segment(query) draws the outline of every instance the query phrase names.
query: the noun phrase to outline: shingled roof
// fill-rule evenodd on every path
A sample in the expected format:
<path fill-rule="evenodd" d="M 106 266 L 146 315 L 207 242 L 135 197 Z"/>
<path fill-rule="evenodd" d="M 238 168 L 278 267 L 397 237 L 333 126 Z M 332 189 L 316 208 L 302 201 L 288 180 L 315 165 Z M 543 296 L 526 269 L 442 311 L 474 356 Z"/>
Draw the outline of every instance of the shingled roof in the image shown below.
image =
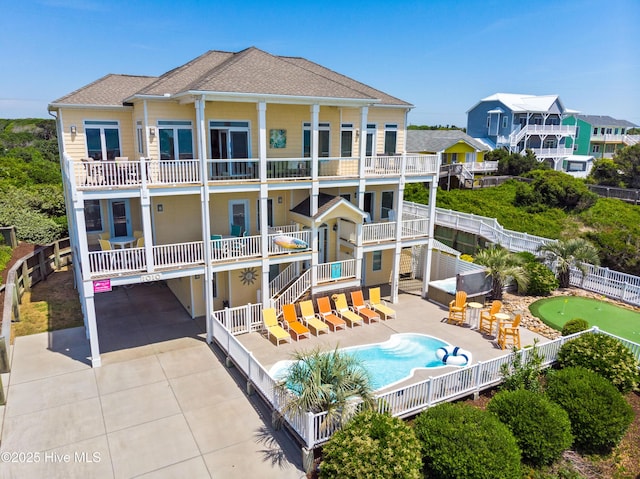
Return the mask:
<path fill-rule="evenodd" d="M 633 128 L 638 126 L 626 120 L 619 120 L 606 115 L 577 115 L 578 118 L 593 126 L 614 127 Z"/>
<path fill-rule="evenodd" d="M 302 58 L 277 56 L 252 47 L 236 53 L 212 50 L 158 77 L 140 77 L 121 75 L 109 75 L 58 100 L 52 104 L 65 104 L 120 105 L 137 97 L 154 96 L 173 96 L 191 93 L 246 94 L 341 99 L 405 107 L 413 105 Z"/>
<path fill-rule="evenodd" d="M 407 130 L 407 139 L 406 152 L 417 153 L 421 152 L 436 153 L 442 151 L 462 141 L 474 148 L 481 151 L 489 151 L 490 149 L 484 144 L 470 136 L 461 130 Z"/>
<path fill-rule="evenodd" d="M 52 102 L 52 105 L 88 105 L 121 107 L 124 99 L 132 95 L 152 82 L 156 77 L 110 74 L 101 78 Z"/>

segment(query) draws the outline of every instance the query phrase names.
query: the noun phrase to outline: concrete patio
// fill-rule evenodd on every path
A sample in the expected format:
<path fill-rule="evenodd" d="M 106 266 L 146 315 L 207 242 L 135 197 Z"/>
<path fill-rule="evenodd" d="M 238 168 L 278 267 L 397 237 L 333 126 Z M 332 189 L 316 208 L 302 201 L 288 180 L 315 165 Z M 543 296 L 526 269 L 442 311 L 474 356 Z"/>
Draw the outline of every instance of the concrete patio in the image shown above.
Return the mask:
<path fill-rule="evenodd" d="M 285 431 L 272 429 L 270 413 L 257 395 L 245 395 L 245 381 L 235 368 L 227 368 L 221 350 L 205 344 L 204 319 L 192 320 L 168 289 L 160 283 L 117 289 L 95 296 L 103 367 L 90 368 L 88 343 L 83 327 L 17 338 L 12 353 L 12 369 L 4 410 L 0 459 L 15 458 L 17 462 L 0 461 L 0 478 L 128 478 L 135 477 L 246 478 L 250 477 L 296 479 L 306 477 L 302 468 L 300 449 Z M 310 338 L 277 347 L 257 332 L 238 337 L 267 368 L 280 359 L 287 359 L 292 351 L 317 346 L 328 348 L 384 341 L 396 332 L 423 332 L 472 351 L 475 362 L 504 354 L 494 342 L 468 327 L 459 327 L 444 323 L 445 310 L 416 296 L 401 295 L 396 319 Z M 418 380 L 447 370 L 419 370 L 410 381 Z M 531 344 L 536 335 L 523 329 L 523 345 Z"/>
<path fill-rule="evenodd" d="M 302 469 L 300 450 L 283 430 L 275 431 L 271 428 L 271 416 L 257 396 L 247 397 L 237 370 L 225 368 L 224 358 L 216 347 L 211 348 L 204 340 L 204 321 L 191 319 L 164 285 L 154 284 L 127 289 L 121 288 L 96 297 L 103 366 L 92 370 L 88 359 L 89 347 L 83 327 L 17 338 L 12 353 L 12 369 L 5 408 L 0 451 L 0 478 L 124 478 L 139 477 L 170 478 L 241 478 L 256 477 L 294 479 L 306 477 Z M 22 456 L 14 455 L 17 462 L 7 462 L 8 453 L 27 453 Z"/>

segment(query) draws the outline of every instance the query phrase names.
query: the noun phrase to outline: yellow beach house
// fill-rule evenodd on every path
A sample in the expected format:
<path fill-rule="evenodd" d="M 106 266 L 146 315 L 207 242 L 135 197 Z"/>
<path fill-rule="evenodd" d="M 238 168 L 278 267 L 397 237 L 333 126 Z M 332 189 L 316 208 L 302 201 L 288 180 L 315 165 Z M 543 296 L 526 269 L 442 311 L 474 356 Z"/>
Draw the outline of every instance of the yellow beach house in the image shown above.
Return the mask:
<path fill-rule="evenodd" d="M 433 237 L 435 202 L 425 208 L 403 202 L 406 182 L 430 183 L 434 199 L 440 155 L 406 154 L 406 116 L 413 105 L 305 59 L 273 55 L 252 47 L 239 52 L 210 51 L 158 77 L 109 74 L 50 103 L 49 110 L 56 117 L 74 263 L 93 366 L 100 366 L 100 350 L 94 297 L 116 287 L 145 282 L 164 281 L 192 317 L 206 316 L 208 342 L 215 310 L 249 304 L 279 308 L 306 296 L 351 288 L 391 283 L 391 301 L 396 301 L 403 258 L 409 255 L 426 292 Z"/>

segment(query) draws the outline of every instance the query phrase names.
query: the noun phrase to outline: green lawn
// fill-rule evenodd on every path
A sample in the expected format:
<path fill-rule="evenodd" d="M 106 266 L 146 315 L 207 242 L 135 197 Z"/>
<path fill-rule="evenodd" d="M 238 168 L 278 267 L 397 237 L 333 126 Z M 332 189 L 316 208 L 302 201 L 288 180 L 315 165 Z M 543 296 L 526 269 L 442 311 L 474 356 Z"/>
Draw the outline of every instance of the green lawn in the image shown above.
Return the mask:
<path fill-rule="evenodd" d="M 551 298 L 539 300 L 531 304 L 529 308 L 532 314 L 538 317 L 546 324 L 560 331 L 567 320 L 575 318 L 581 318 L 587 320 L 590 326 L 596 326 L 603 330 L 634 342 L 640 344 L 640 313 L 602 301 L 588 298 L 569 296 L 560 296 Z"/>

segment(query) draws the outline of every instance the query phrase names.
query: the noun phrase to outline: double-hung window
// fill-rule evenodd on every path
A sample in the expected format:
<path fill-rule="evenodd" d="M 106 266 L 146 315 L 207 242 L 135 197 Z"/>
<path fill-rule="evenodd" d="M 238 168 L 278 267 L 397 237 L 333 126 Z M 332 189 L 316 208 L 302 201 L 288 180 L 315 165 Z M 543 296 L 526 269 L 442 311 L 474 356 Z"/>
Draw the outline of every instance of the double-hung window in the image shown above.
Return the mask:
<path fill-rule="evenodd" d="M 102 218 L 100 200 L 85 200 L 84 205 L 84 211 L 86 230 L 88 232 L 99 232 L 103 231 Z"/>
<path fill-rule="evenodd" d="M 374 251 L 372 255 L 372 271 L 381 271 L 382 269 L 382 252 L 383 251 L 379 250 L 378 251 Z"/>
<path fill-rule="evenodd" d="M 330 157 L 330 123 L 324 122 L 318 123 L 318 157 Z M 307 158 L 311 157 L 311 123 L 305 122 L 303 125 L 303 156 Z"/>
<path fill-rule="evenodd" d="M 384 141 L 384 155 L 395 155 L 396 151 L 398 124 L 385 124 Z"/>
<path fill-rule="evenodd" d="M 389 219 L 389 212 L 393 209 L 394 191 L 383 191 L 381 201 L 381 213 L 380 217 L 383 219 Z"/>
<path fill-rule="evenodd" d="M 192 123 L 187 120 L 182 120 L 170 121 L 160 120 L 158 123 L 158 129 L 160 149 L 160 160 L 193 159 L 194 155 Z"/>
<path fill-rule="evenodd" d="M 87 155 L 95 160 L 113 160 L 117 157 L 121 156 L 121 151 L 119 133 L 119 125 L 117 121 L 93 120 L 84 121 L 87 146 Z"/>
<path fill-rule="evenodd" d="M 341 157 L 346 158 L 352 157 L 353 149 L 353 123 L 343 123 L 341 126 Z"/>

